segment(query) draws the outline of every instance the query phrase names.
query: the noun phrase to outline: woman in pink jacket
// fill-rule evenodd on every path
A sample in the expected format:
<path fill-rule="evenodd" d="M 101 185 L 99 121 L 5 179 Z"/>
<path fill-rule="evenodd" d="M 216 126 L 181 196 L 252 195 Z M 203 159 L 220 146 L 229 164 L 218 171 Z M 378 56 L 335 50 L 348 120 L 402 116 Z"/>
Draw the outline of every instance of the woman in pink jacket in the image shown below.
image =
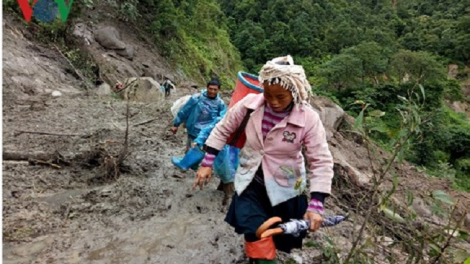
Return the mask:
<path fill-rule="evenodd" d="M 328 147 L 325 131 L 319 116 L 305 101 L 311 88 L 307 80 L 302 66 L 294 64 L 291 55 L 273 59 L 263 66 L 259 74 L 259 79 L 264 89 L 264 94 L 248 95 L 231 108 L 214 129 L 206 142 L 207 152 L 197 174 L 193 188 L 206 184 L 211 177 L 214 158 L 226 143 L 228 138 L 240 127 L 244 119 L 249 117 L 245 127 L 246 141 L 241 151 L 238 169 L 235 178 L 235 191 L 225 221 L 235 228 L 236 233 L 245 235 L 245 246 L 248 257 L 257 263 L 274 263 L 276 249 L 288 252 L 293 248 L 301 248 L 305 232 L 297 237 L 290 235 L 282 235 L 260 239 L 255 235 L 256 231 L 265 221 L 274 216 L 281 217 L 283 221 L 302 218 L 310 220 L 310 231 L 318 230 L 322 222 L 324 200 L 330 194 L 333 175 L 333 159 Z M 309 180 L 310 202 L 304 191 Z M 307 172 L 304 159 L 306 159 L 308 166 Z M 303 146 L 305 156 L 301 153 Z"/>

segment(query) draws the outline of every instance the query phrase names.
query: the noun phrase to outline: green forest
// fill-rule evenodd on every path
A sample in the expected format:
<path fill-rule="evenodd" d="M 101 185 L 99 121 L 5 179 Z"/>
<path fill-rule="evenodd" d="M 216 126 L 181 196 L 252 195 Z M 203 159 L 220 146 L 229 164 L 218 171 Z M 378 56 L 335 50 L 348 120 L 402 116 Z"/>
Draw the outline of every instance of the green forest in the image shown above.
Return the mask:
<path fill-rule="evenodd" d="M 456 188 L 470 191 L 470 125 L 465 115 L 456 113 L 446 106 L 445 101 L 465 101 L 460 85 L 461 81 L 470 77 L 463 69 L 470 64 L 470 0 L 421 1 L 413 0 L 357 0 L 353 1 L 339 0 L 324 1 L 312 0 L 289 1 L 285 0 L 139 0 L 139 10 L 149 22 L 149 30 L 154 34 L 156 43 L 163 48 L 164 54 L 190 74 L 198 73 L 204 76 L 217 75 L 223 80 L 226 88 L 233 87 L 236 72 L 241 69 L 256 74 L 262 65 L 271 58 L 291 54 L 297 63 L 303 65 L 316 94 L 330 97 L 352 116 L 357 116 L 361 109 L 353 102 L 360 100 L 370 104 L 369 109 L 379 110 L 385 113 L 377 129 L 372 133 L 373 138 L 384 147 L 401 120 L 400 114 L 396 109 L 401 102 L 398 96 L 406 96 L 410 90 L 418 85 L 424 88 L 426 98 L 420 114 L 432 116 L 430 122 L 423 126 L 420 134 L 413 138 L 405 154 L 407 160 L 425 168 L 429 174 L 454 180 Z M 454 79 L 447 78 L 447 67 L 451 63 L 459 66 L 459 71 Z"/>
<path fill-rule="evenodd" d="M 223 81 L 223 89 L 233 89 L 237 72 L 243 70 L 256 74 L 264 63 L 271 58 L 290 54 L 298 64 L 303 65 L 316 94 L 329 97 L 355 118 L 362 108 L 353 102 L 361 101 L 366 102 L 371 110 L 378 110 L 384 113 L 372 134 L 374 140 L 387 149 L 391 136 L 402 120 L 397 107 L 403 102 L 400 98 L 408 96 L 411 90 L 423 89 L 425 96 L 421 97 L 420 116 L 430 116 L 431 120 L 421 128 L 421 133 L 412 138 L 405 154 L 407 160 L 427 170 L 428 174 L 453 180 L 456 188 L 470 191 L 470 124 L 465 114 L 457 113 L 447 106 L 454 101 L 470 102 L 461 89 L 461 83 L 470 79 L 470 0 L 331 0 L 327 1 L 309 0 L 290 1 L 280 0 L 113 0 L 120 8 L 121 18 L 143 25 L 162 54 L 179 70 L 191 78 L 202 81 L 216 75 Z M 449 64 L 458 65 L 458 71 L 452 79 L 447 74 Z M 76 6 L 90 4 L 93 0 L 88 0 Z"/>

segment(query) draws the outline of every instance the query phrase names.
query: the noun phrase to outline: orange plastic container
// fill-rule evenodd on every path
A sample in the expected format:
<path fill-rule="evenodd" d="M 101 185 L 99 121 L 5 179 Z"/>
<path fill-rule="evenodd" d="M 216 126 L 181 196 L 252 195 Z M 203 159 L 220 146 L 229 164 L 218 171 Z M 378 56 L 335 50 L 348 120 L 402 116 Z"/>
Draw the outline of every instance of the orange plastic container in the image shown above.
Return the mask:
<path fill-rule="evenodd" d="M 258 77 L 259 76 L 248 73 L 240 71 L 237 75 L 237 79 L 235 88 L 230 102 L 229 107 L 230 108 L 247 95 L 247 94 L 252 93 L 258 94 L 264 91 L 261 87 L 260 88 Z"/>

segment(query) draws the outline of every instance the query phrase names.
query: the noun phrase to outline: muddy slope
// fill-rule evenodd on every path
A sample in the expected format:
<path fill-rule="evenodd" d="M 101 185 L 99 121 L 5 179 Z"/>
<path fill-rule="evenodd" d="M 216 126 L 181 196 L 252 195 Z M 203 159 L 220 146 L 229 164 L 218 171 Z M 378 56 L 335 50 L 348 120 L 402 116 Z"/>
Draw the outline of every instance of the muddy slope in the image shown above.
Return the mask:
<path fill-rule="evenodd" d="M 221 193 L 215 190 L 216 181 L 205 192 L 193 192 L 189 189 L 192 182 L 192 173 L 179 173 L 168 162 L 171 156 L 182 153 L 183 135 L 174 136 L 165 132 L 170 116 L 156 105 L 131 105 L 130 110 L 136 115 L 129 120 L 132 125 L 158 116 L 158 120 L 141 126 L 132 126 L 129 139 L 132 152 L 126 164 L 133 173 L 124 174 L 115 182 L 107 184 L 92 181 L 101 172 L 91 164 L 80 164 L 62 165 L 62 169 L 55 169 L 48 166 L 6 162 L 3 167 L 4 209 L 5 261 L 9 263 L 23 263 L 18 257 L 33 259 L 39 264 L 51 259 L 55 263 L 89 262 L 106 263 L 205 263 L 209 260 L 219 263 L 232 263 L 242 256 L 240 242 L 222 221 Z M 17 150 L 32 152 L 44 151 L 57 152 L 65 156 L 85 155 L 98 144 L 122 144 L 124 136 L 126 107 L 124 101 L 112 104 L 91 98 L 62 98 L 52 100 L 43 111 L 15 110 L 4 112 L 4 151 Z M 95 134 L 90 137 L 25 134 L 15 135 L 15 130 L 52 132 L 65 134 L 72 133 Z M 227 258 L 226 252 L 232 252 L 231 257 Z M 18 250 L 26 246 L 27 250 Z"/>
<path fill-rule="evenodd" d="M 169 111 L 171 103 L 147 104 L 131 102 L 129 106 L 129 147 L 130 153 L 122 167 L 122 173 L 118 179 L 106 180 L 102 169 L 105 153 L 119 154 L 125 138 L 127 109 L 126 102 L 107 97 L 94 97 L 74 87 L 79 87 L 79 80 L 63 70 L 68 65 L 56 51 L 39 45 L 24 38 L 22 27 L 4 21 L 3 61 L 4 65 L 3 106 L 3 156 L 17 159 L 20 154 L 29 156 L 34 161 L 20 160 L 3 160 L 3 211 L 4 263 L 234 263 L 244 258 L 240 240 L 223 221 L 222 193 L 216 190 L 217 181 L 211 182 L 206 191 L 191 192 L 193 172 L 183 173 L 176 170 L 169 161 L 171 156 L 183 154 L 184 136 L 181 131 L 175 136 L 168 132 L 172 117 Z M 50 96 L 55 89 L 63 92 L 61 97 Z M 35 61 L 31 67 L 24 67 L 31 58 Z M 169 100 L 176 100 L 182 94 L 173 94 Z"/>

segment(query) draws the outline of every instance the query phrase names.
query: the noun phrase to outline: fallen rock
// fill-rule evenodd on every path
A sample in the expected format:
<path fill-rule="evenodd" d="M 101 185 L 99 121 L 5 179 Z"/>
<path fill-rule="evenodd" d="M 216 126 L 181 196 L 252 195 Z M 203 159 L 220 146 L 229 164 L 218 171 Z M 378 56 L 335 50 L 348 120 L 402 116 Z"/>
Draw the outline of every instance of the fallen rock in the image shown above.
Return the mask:
<path fill-rule="evenodd" d="M 395 241 L 390 237 L 384 236 L 379 236 L 375 237 L 376 241 L 381 244 L 387 247 L 391 246 L 393 245 Z"/>
<path fill-rule="evenodd" d="M 142 63 L 142 77 L 151 77 L 156 80 L 157 74 L 157 70 L 153 65 L 153 64 L 149 62 L 146 62 Z"/>
<path fill-rule="evenodd" d="M 324 97 L 316 96 L 312 96 L 314 97 L 309 98 L 310 103 L 315 111 L 319 114 L 323 124 L 326 130 L 328 140 L 333 136 L 334 132 L 338 130 L 338 128 L 342 121 L 345 113 L 343 109 L 332 101 L 331 99 Z"/>
<path fill-rule="evenodd" d="M 117 29 L 111 26 L 107 26 L 97 30 L 94 32 L 94 36 L 97 42 L 102 46 L 107 49 L 118 50 L 122 50 L 126 49 L 126 44 L 122 41 L 120 39 L 120 35 Z"/>
<path fill-rule="evenodd" d="M 160 87 L 160 84 L 152 78 L 148 77 L 141 77 L 137 78 L 133 77 L 135 78 L 130 78 L 126 79 L 123 85 L 125 90 L 120 93 L 121 98 L 125 100 L 129 99 L 130 100 L 148 103 L 154 102 L 158 102 L 164 99 L 164 94 Z"/>
<path fill-rule="evenodd" d="M 109 95 L 111 92 L 111 86 L 108 84 L 104 82 L 105 83 L 103 83 L 96 88 L 98 89 L 94 92 L 98 95 Z"/>
<path fill-rule="evenodd" d="M 51 97 L 58 97 L 62 96 L 62 93 L 59 91 L 53 91 L 51 95 L 53 96 Z"/>
<path fill-rule="evenodd" d="M 126 48 L 122 50 L 117 50 L 116 53 L 121 56 L 127 59 L 132 60 L 134 56 L 134 48 L 131 46 L 126 46 Z"/>

